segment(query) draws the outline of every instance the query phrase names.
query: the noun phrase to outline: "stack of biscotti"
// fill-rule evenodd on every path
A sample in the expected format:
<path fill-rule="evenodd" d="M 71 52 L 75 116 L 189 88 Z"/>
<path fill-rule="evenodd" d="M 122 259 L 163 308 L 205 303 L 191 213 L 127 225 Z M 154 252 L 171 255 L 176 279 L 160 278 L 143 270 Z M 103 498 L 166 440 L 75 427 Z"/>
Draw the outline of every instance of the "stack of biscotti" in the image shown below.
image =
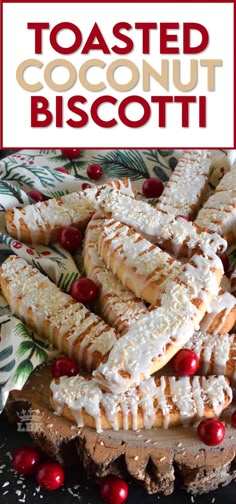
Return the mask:
<path fill-rule="evenodd" d="M 226 333 L 232 329 L 236 318 L 236 299 L 221 288 L 223 269 L 219 256 L 227 247 L 225 230 L 201 225 L 187 221 L 184 217 L 195 218 L 206 197 L 209 168 L 209 153 L 185 152 L 169 182 L 157 207 L 153 207 L 142 201 L 134 200 L 131 186 L 126 182 L 117 181 L 112 185 L 84 191 L 73 199 L 51 200 L 50 204 L 38 204 L 37 209 L 10 210 L 6 216 L 7 229 L 16 237 L 35 242 L 45 243 L 56 240 L 62 227 L 69 224 L 82 228 L 86 227 L 83 254 L 85 272 L 99 287 L 97 306 L 98 314 L 91 313 L 88 309 L 60 291 L 57 287 L 22 260 L 12 256 L 3 265 L 1 271 L 1 287 L 13 310 L 28 325 L 68 355 L 73 356 L 90 375 L 54 380 L 43 396 L 47 395 L 47 410 L 50 403 L 65 424 L 69 421 L 81 427 L 81 434 L 76 437 L 76 446 L 84 443 L 84 432 L 88 444 L 97 431 L 105 430 L 99 439 L 106 439 L 106 428 L 112 438 L 111 429 L 120 431 L 119 439 L 126 438 L 125 430 L 132 429 L 137 444 L 136 429 L 156 435 L 153 427 L 172 427 L 190 424 L 200 418 L 218 415 L 231 403 L 232 395 L 229 380 L 235 380 L 235 337 Z M 181 348 L 192 348 L 200 358 L 200 375 L 184 379 L 165 375 L 164 367 Z M 142 479 L 151 481 L 152 491 L 170 492 L 173 488 L 172 463 L 181 459 L 180 454 L 172 450 L 172 462 L 165 466 L 162 485 L 155 484 L 150 474 Z M 182 191 L 181 198 L 176 197 L 190 171 L 190 165 L 199 178 L 192 192 Z M 213 477 L 214 483 L 205 482 L 205 490 L 217 485 Z M 194 480 L 189 485 L 193 490 L 194 484 L 200 492 L 200 483 Z M 15 400 L 21 400 L 24 392 L 15 394 Z M 32 403 L 30 386 L 27 390 L 28 400 Z M 51 220 L 52 208 L 59 214 Z M 105 469 L 112 472 L 112 463 Z M 48 373 L 42 369 L 42 379 Z M 81 211 L 79 219 L 75 208 Z M 161 437 L 165 437 L 164 431 L 160 429 Z M 24 288 L 23 297 L 20 290 L 23 284 Z M 132 464 L 127 464 L 132 474 Z M 152 376 L 157 370 L 160 376 Z M 90 467 L 87 457 L 84 463 Z M 127 453 L 130 447 L 127 440 Z M 83 204 L 86 209 L 83 216 Z M 94 429 L 94 434 L 87 427 Z"/>

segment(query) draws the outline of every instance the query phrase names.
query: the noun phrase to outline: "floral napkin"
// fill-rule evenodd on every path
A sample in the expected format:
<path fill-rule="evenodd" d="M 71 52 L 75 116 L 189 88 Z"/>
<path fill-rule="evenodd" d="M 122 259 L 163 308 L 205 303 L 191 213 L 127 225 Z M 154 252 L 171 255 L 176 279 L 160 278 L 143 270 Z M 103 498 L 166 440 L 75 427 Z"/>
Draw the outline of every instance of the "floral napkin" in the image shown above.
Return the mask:
<path fill-rule="evenodd" d="M 182 151 L 178 150 L 156 150 L 143 151 L 137 150 L 81 150 L 78 157 L 72 160 L 63 156 L 59 150 L 22 150 L 0 161 L 0 263 L 11 253 L 17 254 L 45 274 L 63 290 L 69 293 L 72 282 L 82 274 L 78 269 L 80 254 L 72 256 L 57 243 L 50 246 L 37 246 L 33 247 L 12 238 L 7 234 L 5 227 L 5 211 L 13 206 L 22 207 L 33 202 L 28 193 L 33 190 L 37 190 L 48 198 L 54 197 L 80 190 L 83 182 L 89 182 L 92 186 L 92 182 L 87 175 L 87 167 L 91 164 L 99 164 L 103 170 L 103 175 L 97 183 L 101 184 L 113 178 L 129 177 L 137 191 L 137 197 L 142 197 L 142 186 L 145 179 L 156 176 L 166 183 L 175 167 Z M 5 299 L 0 293 L 0 413 L 3 408 L 11 389 L 21 389 L 28 377 L 35 367 L 59 353 L 26 327 L 20 320 L 13 316 Z M 214 150 L 212 154 L 212 163 L 209 190 L 213 190 L 236 157 L 236 151 L 228 151 Z M 236 245 L 230 253 L 231 260 L 236 266 Z M 58 171 L 54 168 L 65 168 L 69 174 Z M 155 204 L 157 200 L 150 200 L 150 203 Z"/>

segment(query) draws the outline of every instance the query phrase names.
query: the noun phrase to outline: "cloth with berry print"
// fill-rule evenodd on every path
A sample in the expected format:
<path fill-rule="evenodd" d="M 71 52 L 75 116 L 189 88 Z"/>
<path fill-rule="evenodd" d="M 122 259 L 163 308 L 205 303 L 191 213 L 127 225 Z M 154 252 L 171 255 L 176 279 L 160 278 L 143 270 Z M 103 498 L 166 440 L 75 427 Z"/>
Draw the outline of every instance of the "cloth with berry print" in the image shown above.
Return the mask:
<path fill-rule="evenodd" d="M 81 262 L 80 253 L 72 255 L 68 252 L 58 243 L 48 246 L 30 246 L 9 236 L 5 227 L 5 210 L 16 206 L 20 207 L 35 203 L 32 191 L 37 191 L 45 198 L 51 198 L 81 190 L 83 184 L 87 183 L 91 185 L 95 182 L 87 174 L 88 167 L 92 165 L 99 165 L 102 169 L 102 176 L 95 183 L 100 184 L 115 178 L 129 177 L 136 189 L 138 198 L 144 197 L 142 190 L 144 182 L 151 177 L 157 177 L 165 184 L 174 170 L 182 151 L 178 150 L 149 149 L 145 150 L 80 150 L 77 157 L 69 158 L 59 150 L 19 150 L 0 161 L 0 263 L 11 253 L 23 258 L 46 275 L 64 291 L 69 292 L 72 284 L 80 275 L 79 266 Z M 21 389 L 28 377 L 35 367 L 59 353 L 48 344 L 31 331 L 19 320 L 13 316 L 5 299 L 0 293 L 0 413 L 3 408 L 11 389 Z M 210 192 L 215 188 L 236 157 L 236 151 L 213 150 L 212 155 L 212 163 L 209 184 Z M 236 267 L 236 247 L 230 250 L 231 267 Z M 150 203 L 155 204 L 158 199 L 149 199 Z"/>

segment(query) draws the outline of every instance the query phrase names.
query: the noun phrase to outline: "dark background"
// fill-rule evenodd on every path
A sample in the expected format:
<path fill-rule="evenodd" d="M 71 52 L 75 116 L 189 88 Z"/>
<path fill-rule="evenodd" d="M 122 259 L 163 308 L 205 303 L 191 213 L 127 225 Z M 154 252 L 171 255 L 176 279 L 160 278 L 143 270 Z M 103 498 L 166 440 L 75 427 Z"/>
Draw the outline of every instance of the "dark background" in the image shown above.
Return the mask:
<path fill-rule="evenodd" d="M 17 448 L 25 445 L 32 444 L 30 437 L 26 434 L 22 434 L 16 431 L 15 427 L 9 425 L 3 414 L 0 418 L 0 504 L 40 504 L 103 504 L 99 496 L 98 487 L 91 482 L 88 482 L 82 469 L 77 467 L 66 472 L 66 478 L 65 485 L 60 489 L 52 493 L 41 490 L 37 486 L 33 478 L 22 479 L 13 469 L 11 461 L 12 455 Z M 129 490 L 129 496 L 125 504 L 174 504 L 178 503 L 185 504 L 222 504 L 224 501 L 228 504 L 236 504 L 236 481 L 226 487 L 206 495 L 196 497 L 192 497 L 184 492 L 179 491 L 168 497 L 157 495 L 159 494 L 149 495 L 136 484 L 130 483 Z M 16 151 L 13 150 L 0 150 L 0 158 L 4 157 Z"/>

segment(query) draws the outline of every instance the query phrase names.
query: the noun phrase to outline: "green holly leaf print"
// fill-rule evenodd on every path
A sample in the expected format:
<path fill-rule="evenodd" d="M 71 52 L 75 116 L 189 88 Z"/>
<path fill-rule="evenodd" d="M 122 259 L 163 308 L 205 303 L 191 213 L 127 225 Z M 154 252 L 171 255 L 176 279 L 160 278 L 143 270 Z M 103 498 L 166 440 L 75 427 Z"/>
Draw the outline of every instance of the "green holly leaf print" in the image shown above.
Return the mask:
<path fill-rule="evenodd" d="M 66 194 L 69 194 L 70 191 L 68 190 L 64 190 L 62 191 L 59 190 L 55 191 L 47 191 L 47 197 L 50 198 L 60 198 L 62 196 Z"/>
<path fill-rule="evenodd" d="M 41 362 L 45 362 L 43 361 L 47 360 L 48 356 L 46 351 L 42 348 L 40 346 L 36 345 L 35 348 L 35 354 L 38 358 L 40 361 Z"/>
<path fill-rule="evenodd" d="M 1 180 L 0 181 L 0 194 L 6 196 L 13 196 L 17 199 L 19 203 L 24 204 L 24 201 L 22 197 L 22 193 L 20 189 L 12 184 L 8 182 Z"/>
<path fill-rule="evenodd" d="M 49 187 L 54 187 L 56 181 L 61 182 L 63 182 L 64 178 L 64 175 L 60 172 L 54 170 L 48 167 L 44 166 L 40 167 L 36 167 L 32 166 L 31 168 L 30 166 L 30 172 L 38 178 L 42 186 L 47 189 Z"/>
<path fill-rule="evenodd" d="M 41 347 L 45 349 L 51 349 L 52 347 L 51 343 L 50 343 L 46 341 L 42 341 L 42 340 L 37 338 L 33 335 L 32 337 L 34 342 L 35 342 L 36 345 Z"/>
<path fill-rule="evenodd" d="M 25 359 L 24 361 L 23 359 L 17 367 L 15 373 L 13 377 L 13 380 L 16 384 L 20 379 L 24 384 L 33 370 L 33 366 L 30 360 L 29 359 Z"/>
<path fill-rule="evenodd" d="M 22 356 L 30 351 L 32 351 L 32 349 L 35 349 L 35 345 L 33 341 L 27 340 L 20 343 L 20 344 L 17 351 L 17 355 Z"/>
<path fill-rule="evenodd" d="M 74 272 L 70 273 L 63 274 L 62 272 L 58 280 L 57 285 L 59 287 L 65 292 L 69 292 L 71 286 L 74 281 L 78 278 L 79 278 L 79 271 L 78 273 Z"/>
<path fill-rule="evenodd" d="M 14 331 L 16 335 L 21 337 L 23 338 L 27 338 L 31 340 L 32 338 L 31 334 L 30 333 L 27 329 L 23 323 L 18 323 L 15 328 Z"/>
<path fill-rule="evenodd" d="M 91 180 L 87 177 L 82 176 L 79 172 L 81 170 L 85 170 L 87 167 L 88 162 L 83 159 L 82 159 L 84 151 L 82 150 L 81 150 L 78 156 L 79 157 L 72 160 L 68 158 L 67 158 L 61 154 L 58 154 L 50 157 L 50 161 L 54 162 L 59 166 L 64 168 L 71 172 L 70 174 L 82 179 L 87 180 Z"/>
<path fill-rule="evenodd" d="M 104 173 L 108 175 L 113 178 L 122 178 L 127 177 L 134 181 L 140 179 L 145 178 L 149 178 L 150 176 L 148 169 L 140 152 L 132 150 L 128 151 L 117 150 L 115 151 L 110 151 L 103 155 L 97 155 L 93 157 L 93 163 L 99 164 L 102 168 Z"/>

